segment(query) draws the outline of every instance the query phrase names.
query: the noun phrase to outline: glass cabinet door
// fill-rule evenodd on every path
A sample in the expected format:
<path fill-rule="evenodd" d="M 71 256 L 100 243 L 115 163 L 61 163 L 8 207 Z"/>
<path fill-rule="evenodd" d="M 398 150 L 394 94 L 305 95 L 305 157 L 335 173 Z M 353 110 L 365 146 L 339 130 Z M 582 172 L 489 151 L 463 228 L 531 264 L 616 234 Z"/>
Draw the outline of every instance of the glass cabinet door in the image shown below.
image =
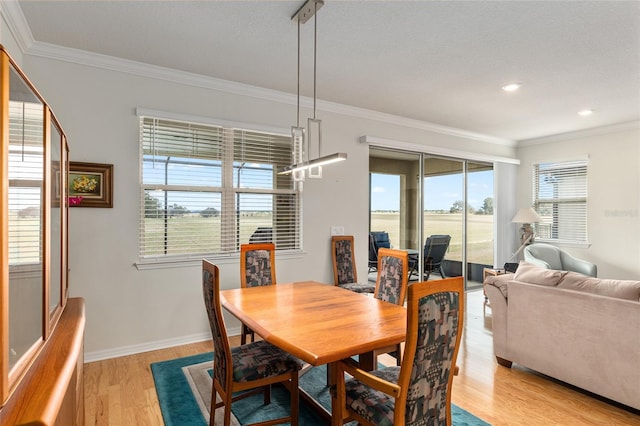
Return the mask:
<path fill-rule="evenodd" d="M 49 230 L 50 257 L 49 262 L 50 265 L 48 285 L 49 289 L 48 296 L 48 303 L 49 315 L 51 319 L 55 318 L 61 312 L 63 296 L 62 285 L 63 281 L 62 258 L 63 250 L 62 243 L 63 239 L 62 234 L 64 225 L 63 220 L 64 204 L 66 201 L 63 188 L 64 163 L 63 159 L 62 138 L 62 134 L 55 120 L 50 119 L 50 174 L 51 184 Z"/>
<path fill-rule="evenodd" d="M 46 182 L 44 174 L 45 166 L 44 104 L 11 64 L 9 68 L 9 86 L 8 119 L 9 123 L 8 158 L 8 262 L 9 270 L 8 293 L 8 345 L 5 349 L 8 353 L 9 383 L 19 362 L 43 340 L 44 248 L 45 219 L 44 206 Z"/>

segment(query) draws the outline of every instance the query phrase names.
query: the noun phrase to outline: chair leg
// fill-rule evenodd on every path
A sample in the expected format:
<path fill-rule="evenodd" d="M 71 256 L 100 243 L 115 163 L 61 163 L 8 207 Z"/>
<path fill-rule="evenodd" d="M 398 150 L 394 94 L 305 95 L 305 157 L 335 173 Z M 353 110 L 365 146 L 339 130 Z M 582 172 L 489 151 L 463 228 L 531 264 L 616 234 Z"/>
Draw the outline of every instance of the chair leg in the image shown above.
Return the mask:
<path fill-rule="evenodd" d="M 214 426 L 215 422 L 215 418 L 216 406 L 217 395 L 215 386 L 212 385 L 212 393 L 210 409 L 210 417 L 209 426 Z"/>
<path fill-rule="evenodd" d="M 248 330 L 246 326 L 243 324 L 242 323 L 241 332 L 241 345 L 245 345 L 246 343 L 246 338 Z"/>
<path fill-rule="evenodd" d="M 397 366 L 401 366 L 402 362 L 401 363 L 402 359 L 401 345 L 399 343 L 396 347 L 396 364 Z"/>
<path fill-rule="evenodd" d="M 263 398 L 264 405 L 266 405 L 270 404 L 271 400 L 271 385 L 269 384 L 264 386 L 264 400 Z"/>
<path fill-rule="evenodd" d="M 232 394 L 231 392 L 227 392 L 224 399 L 224 416 L 223 425 L 226 426 L 230 426 L 231 420 L 231 412 L 232 398 Z"/>

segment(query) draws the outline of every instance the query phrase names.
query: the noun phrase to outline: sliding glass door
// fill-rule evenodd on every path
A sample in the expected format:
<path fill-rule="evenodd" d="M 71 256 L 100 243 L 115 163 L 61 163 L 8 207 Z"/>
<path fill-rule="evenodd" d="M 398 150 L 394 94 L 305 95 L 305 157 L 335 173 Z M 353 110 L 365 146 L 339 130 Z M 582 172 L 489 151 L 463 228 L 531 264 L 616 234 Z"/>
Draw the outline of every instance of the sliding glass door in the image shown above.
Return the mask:
<path fill-rule="evenodd" d="M 467 161 L 467 201 L 469 206 L 468 210 L 466 230 L 467 238 L 467 289 L 482 286 L 482 276 L 484 268 L 493 268 L 494 260 L 494 230 L 493 202 L 494 198 L 493 187 L 493 164 Z"/>
<path fill-rule="evenodd" d="M 370 147 L 370 232 L 387 234 L 391 247 L 406 250 L 417 263 L 409 280 L 441 279 L 440 277 L 465 276 L 467 289 L 482 286 L 482 268 L 493 265 L 493 164 L 419 153 Z"/>
<path fill-rule="evenodd" d="M 464 229 L 464 208 L 465 204 L 464 165 L 463 161 L 427 155 L 424 155 L 423 184 L 422 192 L 424 201 L 423 218 L 423 226 L 425 239 L 424 254 L 424 275 L 430 279 L 439 278 L 443 275 L 450 277 L 463 276 L 465 238 Z"/>

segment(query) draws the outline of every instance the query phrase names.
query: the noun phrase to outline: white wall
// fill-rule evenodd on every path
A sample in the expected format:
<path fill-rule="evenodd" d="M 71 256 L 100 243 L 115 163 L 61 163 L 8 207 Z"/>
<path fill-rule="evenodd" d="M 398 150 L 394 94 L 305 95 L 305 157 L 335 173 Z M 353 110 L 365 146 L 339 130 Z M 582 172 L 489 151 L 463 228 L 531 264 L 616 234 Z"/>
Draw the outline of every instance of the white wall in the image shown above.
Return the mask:
<path fill-rule="evenodd" d="M 86 299 L 87 323 L 85 342 L 88 360 L 108 357 L 206 338 L 209 334 L 200 288 L 200 268 L 197 264 L 171 269 L 138 270 L 132 265 L 138 260 L 139 164 L 138 143 L 139 123 L 135 113 L 136 107 L 286 128 L 295 120 L 295 104 L 240 95 L 126 73 L 38 57 L 24 54 L 24 70 L 54 110 L 68 137 L 72 161 L 114 163 L 114 205 L 112 209 L 72 208 L 70 212 L 70 294 Z M 512 158 L 515 150 L 508 146 L 478 141 L 370 119 L 320 110 L 318 115 L 323 121 L 323 148 L 325 152 L 343 151 L 348 153 L 349 161 L 326 167 L 324 179 L 305 181 L 303 200 L 304 212 L 304 254 L 290 257 L 278 254 L 277 273 L 279 282 L 310 279 L 332 283 L 330 257 L 330 226 L 343 225 L 346 233 L 355 235 L 360 276 L 366 278 L 368 217 L 368 146 L 359 142 L 359 138 L 366 134 L 395 140 Z M 239 264 L 235 258 L 220 261 L 223 288 L 238 287 Z M 229 328 L 237 327 L 237 322 L 228 319 Z"/>
<path fill-rule="evenodd" d="M 582 159 L 589 157 L 588 170 L 588 239 L 591 246 L 587 248 L 562 247 L 577 257 L 597 263 L 599 277 L 623 279 L 640 279 L 640 126 L 636 122 L 628 125 L 622 125 L 537 140 L 533 143 L 527 143 L 516 151 L 521 162 L 518 178 L 518 207 L 531 205 L 532 195 L 532 164 L 543 161 Z"/>

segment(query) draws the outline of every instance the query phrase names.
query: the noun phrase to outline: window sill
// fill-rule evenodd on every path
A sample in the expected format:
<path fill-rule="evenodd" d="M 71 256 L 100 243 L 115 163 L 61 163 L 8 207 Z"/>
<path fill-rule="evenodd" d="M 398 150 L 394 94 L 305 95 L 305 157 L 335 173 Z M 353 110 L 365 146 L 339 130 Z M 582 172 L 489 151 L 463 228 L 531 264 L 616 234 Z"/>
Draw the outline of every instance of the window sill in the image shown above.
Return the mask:
<path fill-rule="evenodd" d="M 199 256 L 178 256 L 170 258 L 162 258 L 142 259 L 132 264 L 138 271 L 149 270 L 175 268 L 188 268 L 200 266 L 203 259 L 211 261 L 217 264 L 230 264 L 239 262 L 239 253 L 219 255 L 208 255 L 204 254 Z M 306 252 L 299 250 L 289 250 L 287 251 L 276 251 L 277 259 L 294 259 L 304 256 Z"/>

